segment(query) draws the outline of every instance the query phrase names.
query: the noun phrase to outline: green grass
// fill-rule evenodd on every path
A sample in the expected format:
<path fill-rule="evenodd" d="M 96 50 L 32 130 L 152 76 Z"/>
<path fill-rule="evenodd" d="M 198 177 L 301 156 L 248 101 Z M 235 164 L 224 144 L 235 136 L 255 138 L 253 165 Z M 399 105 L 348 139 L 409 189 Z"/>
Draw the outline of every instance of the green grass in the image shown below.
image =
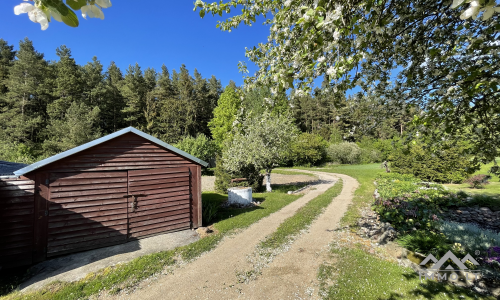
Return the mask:
<path fill-rule="evenodd" d="M 300 197 L 299 195 L 289 195 L 275 191 L 271 193 L 255 193 L 254 197 L 263 202 L 259 207 L 244 209 L 225 209 L 220 211 L 214 224 L 219 233 L 208 236 L 188 245 L 171 250 L 148 255 L 137 258 L 127 263 L 104 269 L 94 274 L 90 274 L 85 278 L 77 282 L 57 282 L 50 284 L 42 289 L 31 293 L 23 294 L 16 292 L 7 295 L 1 299 L 86 299 L 104 290 L 108 290 L 113 294 L 132 286 L 145 279 L 163 271 L 165 267 L 173 265 L 181 258 L 187 261 L 194 259 L 203 253 L 212 250 L 224 236 L 246 227 L 280 209 Z M 203 201 L 224 202 L 228 196 L 215 193 L 203 193 Z"/>
<path fill-rule="evenodd" d="M 492 176 L 490 183 L 486 185 L 482 188 L 478 189 L 471 188 L 468 184 L 443 184 L 451 190 L 458 191 L 463 191 L 470 194 L 474 197 L 474 201 L 468 204 L 473 205 L 477 205 L 491 207 L 498 207 L 500 210 L 500 184 L 498 176 Z M 476 171 L 473 175 L 482 174 L 489 175 L 488 171 L 493 165 L 493 163 L 481 165 L 480 170 Z M 499 158 L 496 159 L 499 161 Z"/>
<path fill-rule="evenodd" d="M 384 171 L 377 162 L 376 164 L 350 165 L 336 165 L 318 170 L 314 168 L 308 168 L 308 170 L 344 174 L 353 177 L 359 182 L 359 186 L 355 192 L 352 202 L 346 213 L 341 220 L 341 225 L 346 226 L 344 225 L 354 226 L 360 215 L 359 209 L 371 204 L 373 201 L 373 195 L 375 188 L 374 181 L 378 174 Z"/>
<path fill-rule="evenodd" d="M 339 195 L 342 189 L 342 180 L 340 179 L 337 183 L 322 194 L 309 201 L 306 205 L 299 209 L 293 216 L 288 218 L 279 226 L 277 230 L 260 243 L 261 248 L 268 248 L 275 249 L 286 243 L 291 237 L 297 234 L 311 224 L 333 200 L 337 196 Z"/>
<path fill-rule="evenodd" d="M 322 293 L 325 299 L 449 299 L 495 299 L 493 297 L 482 296 L 467 289 L 424 279 L 420 281 L 418 274 L 410 268 L 404 268 L 393 262 L 382 260 L 359 249 L 340 248 L 332 247 L 332 263 L 321 265 L 318 274 Z"/>
<path fill-rule="evenodd" d="M 285 169 L 276 169 L 272 171 L 272 175 L 274 172 L 274 174 L 289 175 L 303 175 L 313 177 L 318 177 L 313 174 L 308 173 L 304 172 L 301 172 L 289 171 Z"/>

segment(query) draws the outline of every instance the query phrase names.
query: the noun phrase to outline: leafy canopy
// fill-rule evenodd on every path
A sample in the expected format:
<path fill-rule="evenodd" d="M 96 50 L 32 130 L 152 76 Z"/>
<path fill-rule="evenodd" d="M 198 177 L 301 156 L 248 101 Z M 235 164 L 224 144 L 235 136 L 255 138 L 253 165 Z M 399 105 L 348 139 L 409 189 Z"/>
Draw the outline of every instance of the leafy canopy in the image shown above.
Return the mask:
<path fill-rule="evenodd" d="M 222 159 L 225 168 L 231 172 L 236 173 L 246 167 L 253 165 L 258 170 L 265 170 L 269 173 L 273 168 L 286 159 L 287 150 L 292 140 L 296 138 L 297 132 L 293 119 L 286 114 L 276 116 L 272 116 L 270 112 L 265 112 L 259 117 L 249 118 L 243 122 L 242 129 L 236 133 L 223 152 Z"/>
<path fill-rule="evenodd" d="M 384 0 L 333 1 L 321 0 L 288 0 L 284 1 L 268 0 L 236 0 L 209 4 L 196 0 L 195 7 L 202 17 L 208 13 L 217 14 L 230 13 L 233 8 L 241 8 L 241 12 L 217 24 L 222 31 L 230 31 L 241 24 L 252 25 L 260 15 L 265 18 L 265 24 L 271 25 L 268 41 L 246 50 L 246 56 L 260 67 L 258 71 L 244 80 L 248 88 L 260 85 L 276 87 L 273 92 L 296 87 L 294 95 L 301 96 L 311 89 L 313 79 L 323 76 L 333 92 L 343 95 L 346 90 L 359 86 L 365 92 L 376 96 L 399 100 L 423 107 L 423 113 L 414 120 L 421 132 L 434 133 L 436 143 L 443 139 L 457 139 L 465 137 L 474 143 L 477 159 L 490 160 L 496 156 L 500 139 L 500 101 L 499 93 L 500 73 L 500 52 L 498 14 L 500 9 L 493 0 Z"/>

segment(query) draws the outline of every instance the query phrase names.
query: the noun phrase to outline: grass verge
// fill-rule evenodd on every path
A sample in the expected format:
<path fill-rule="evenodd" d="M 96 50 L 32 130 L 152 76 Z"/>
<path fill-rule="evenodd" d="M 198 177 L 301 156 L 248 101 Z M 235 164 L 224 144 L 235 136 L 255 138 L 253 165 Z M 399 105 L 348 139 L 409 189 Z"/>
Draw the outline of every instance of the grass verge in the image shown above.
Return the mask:
<path fill-rule="evenodd" d="M 491 299 L 495 297 L 482 296 L 467 289 L 429 280 L 420 280 L 419 275 L 410 268 L 401 267 L 396 263 L 383 260 L 371 255 L 360 249 L 338 247 L 334 245 L 331 249 L 333 263 L 322 265 L 319 270 L 318 277 L 321 289 L 320 294 L 326 299 Z"/>
<path fill-rule="evenodd" d="M 344 226 L 348 225 L 351 226 L 355 226 L 357 220 L 361 217 L 360 212 L 360 208 L 370 205 L 373 201 L 373 194 L 376 187 L 374 184 L 375 179 L 379 173 L 383 172 L 379 164 L 352 165 L 336 165 L 318 170 L 314 168 L 308 168 L 308 170 L 344 174 L 355 178 L 360 184 L 354 193 L 353 199 L 346 213 L 341 220 L 341 225 Z"/>
<path fill-rule="evenodd" d="M 297 211 L 293 216 L 286 219 L 278 228 L 278 229 L 265 239 L 260 245 L 261 248 L 268 248 L 275 249 L 286 243 L 291 237 L 297 234 L 311 224 L 333 200 L 337 196 L 340 194 L 343 184 L 340 178 L 335 184 L 324 193 L 311 200 L 304 206 Z"/>
<path fill-rule="evenodd" d="M 214 226 L 218 233 L 201 239 L 191 244 L 168 251 L 165 251 L 143 256 L 126 263 L 106 268 L 95 273 L 88 274 L 86 278 L 76 282 L 54 282 L 37 291 L 27 293 L 13 292 L 0 299 L 59 299 L 63 300 L 70 299 L 86 299 L 105 290 L 112 294 L 116 294 L 121 290 L 130 288 L 142 281 L 155 275 L 162 273 L 166 267 L 175 265 L 180 260 L 189 261 L 214 248 L 223 237 L 246 227 L 278 210 L 299 198 L 299 195 L 290 195 L 280 192 L 255 193 L 253 197 L 262 202 L 260 206 L 244 209 L 226 209 L 219 211 Z M 203 193 L 203 201 L 225 202 L 228 196 L 215 193 Z"/>

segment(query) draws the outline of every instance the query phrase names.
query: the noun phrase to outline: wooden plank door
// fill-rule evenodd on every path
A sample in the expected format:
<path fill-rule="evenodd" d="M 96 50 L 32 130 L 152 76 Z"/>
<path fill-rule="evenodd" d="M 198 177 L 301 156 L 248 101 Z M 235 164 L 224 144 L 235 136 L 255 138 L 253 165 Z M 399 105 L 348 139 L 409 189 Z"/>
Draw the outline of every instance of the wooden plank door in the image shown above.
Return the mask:
<path fill-rule="evenodd" d="M 190 172 L 188 167 L 180 167 L 176 168 L 153 169 L 141 170 L 128 170 L 128 238 L 137 238 L 164 232 L 181 230 L 190 228 Z"/>
<path fill-rule="evenodd" d="M 127 171 L 100 171 L 98 172 L 58 173 L 50 173 L 50 193 L 48 209 L 48 228 L 47 257 L 97 248 L 127 242 Z"/>

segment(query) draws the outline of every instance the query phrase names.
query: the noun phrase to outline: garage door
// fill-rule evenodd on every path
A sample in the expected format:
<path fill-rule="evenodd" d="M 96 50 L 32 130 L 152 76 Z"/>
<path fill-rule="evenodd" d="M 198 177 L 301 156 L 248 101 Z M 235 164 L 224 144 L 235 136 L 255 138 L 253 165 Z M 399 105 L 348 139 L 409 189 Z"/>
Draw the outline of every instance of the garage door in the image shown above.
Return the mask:
<path fill-rule="evenodd" d="M 136 238 L 167 231 L 178 230 L 190 228 L 190 176 L 189 169 L 185 167 L 179 168 L 152 169 L 146 170 L 130 170 L 128 173 L 128 238 Z"/>
<path fill-rule="evenodd" d="M 127 241 L 127 198 L 123 197 L 127 195 L 127 171 L 119 171 L 117 172 L 55 173 L 50 174 L 50 194 L 48 212 L 48 232 L 47 253 L 48 257 L 72 252 L 76 252 Z"/>

